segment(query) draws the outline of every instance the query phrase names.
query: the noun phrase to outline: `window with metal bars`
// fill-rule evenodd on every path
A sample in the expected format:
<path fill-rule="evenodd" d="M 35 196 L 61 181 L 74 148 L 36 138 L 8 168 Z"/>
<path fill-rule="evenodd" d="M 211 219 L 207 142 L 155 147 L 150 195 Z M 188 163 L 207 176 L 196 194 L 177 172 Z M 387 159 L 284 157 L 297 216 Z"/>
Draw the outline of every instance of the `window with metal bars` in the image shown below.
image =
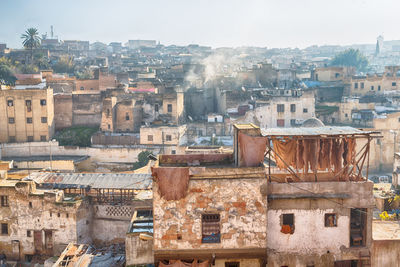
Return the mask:
<path fill-rule="evenodd" d="M 202 243 L 220 243 L 220 215 L 218 214 L 203 214 L 202 217 Z"/>

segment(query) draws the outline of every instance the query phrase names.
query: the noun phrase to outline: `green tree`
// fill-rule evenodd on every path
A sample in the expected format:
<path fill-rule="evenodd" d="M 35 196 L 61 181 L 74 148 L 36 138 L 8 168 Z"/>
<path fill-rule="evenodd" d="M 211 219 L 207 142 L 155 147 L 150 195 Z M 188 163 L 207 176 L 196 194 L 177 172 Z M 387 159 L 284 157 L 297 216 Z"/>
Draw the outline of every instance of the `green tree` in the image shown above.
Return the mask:
<path fill-rule="evenodd" d="M 359 71 L 366 71 L 368 65 L 368 61 L 366 57 L 357 49 L 356 49 L 351 48 L 346 50 L 335 55 L 330 64 L 332 66 L 343 66 L 354 67 Z"/>
<path fill-rule="evenodd" d="M 50 67 L 49 60 L 43 53 L 38 54 L 40 53 L 34 55 L 34 63 L 38 68 L 42 70 L 51 68 Z"/>
<path fill-rule="evenodd" d="M 23 46 L 27 49 L 30 49 L 31 53 L 31 63 L 33 60 L 33 49 L 39 47 L 40 45 L 40 39 L 38 30 L 35 28 L 28 28 L 25 32 L 25 33 L 21 35 L 21 39 L 23 39 L 23 43 L 22 41 Z"/>
<path fill-rule="evenodd" d="M 0 83 L 3 84 L 10 85 L 14 85 L 16 80 L 15 73 L 15 67 L 10 60 L 4 57 L 3 57 L 1 58 L 0 59 Z"/>
<path fill-rule="evenodd" d="M 74 74 L 77 79 L 93 79 L 94 77 L 94 73 L 90 69 L 86 68 L 81 71 L 76 71 Z"/>
<path fill-rule="evenodd" d="M 133 163 L 133 170 L 134 170 L 138 169 L 147 165 L 149 160 L 148 157 L 151 153 L 152 154 L 150 151 L 143 151 L 138 154 L 138 161 Z"/>
<path fill-rule="evenodd" d="M 61 56 L 59 60 L 52 66 L 54 72 L 57 73 L 73 73 L 75 68 L 75 65 L 73 61 L 73 58 L 67 55 L 63 55 L 65 56 Z"/>

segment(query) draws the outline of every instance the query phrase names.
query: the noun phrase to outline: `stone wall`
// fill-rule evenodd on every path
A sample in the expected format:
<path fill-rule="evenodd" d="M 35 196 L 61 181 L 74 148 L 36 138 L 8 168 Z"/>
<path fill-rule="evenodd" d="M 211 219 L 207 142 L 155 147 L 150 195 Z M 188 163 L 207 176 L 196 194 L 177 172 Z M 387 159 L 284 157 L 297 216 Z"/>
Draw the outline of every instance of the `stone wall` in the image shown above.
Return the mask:
<path fill-rule="evenodd" d="M 60 129 L 71 127 L 72 125 L 73 120 L 72 115 L 72 107 L 73 109 L 72 100 L 72 95 L 70 94 L 58 94 L 54 95 L 54 113 L 55 129 L 58 130 L 62 130 Z"/>
<path fill-rule="evenodd" d="M 84 201 L 72 201 L 69 203 L 61 202 L 56 204 L 56 198 L 54 194 L 47 195 L 33 190 L 33 194 L 28 194 L 29 191 L 27 183 L 20 183 L 25 186 L 20 188 L 16 193 L 14 187 L 9 188 L 5 187 L 0 187 L 0 195 L 8 195 L 9 207 L 2 207 L 0 221 L 3 223 L 8 223 L 9 229 L 9 235 L 0 235 L 0 244 L 8 259 L 23 259 L 25 254 L 32 255 L 39 249 L 34 244 L 34 231 L 40 232 L 43 239 L 41 250 L 41 254 L 57 255 L 64 249 L 69 242 L 77 242 L 77 219 L 76 214 L 84 206 Z M 46 251 L 45 231 L 53 232 L 50 241 L 53 245 L 51 251 Z"/>
<path fill-rule="evenodd" d="M 333 261 L 356 259 L 362 254 L 368 253 L 372 240 L 372 209 L 374 205 L 374 200 L 372 190 L 373 182 L 304 182 L 295 184 L 275 183 L 269 184 L 268 189 L 269 204 L 268 209 L 268 231 L 267 242 L 269 251 L 268 256 L 269 266 L 305 266 L 310 265 L 321 266 L 333 266 Z M 351 208 L 366 208 L 366 225 L 365 248 L 356 249 L 350 246 L 350 216 Z M 294 214 L 294 232 L 290 234 L 281 233 L 282 223 L 282 214 Z M 325 213 L 336 213 L 337 227 L 325 227 Z M 318 195 L 322 197 L 306 197 Z M 330 196 L 333 194 L 338 197 Z"/>
<path fill-rule="evenodd" d="M 265 248 L 267 237 L 266 200 L 260 193 L 260 185 L 265 182 L 263 179 L 220 179 L 202 179 L 189 181 L 188 195 L 184 198 L 177 201 L 167 201 L 162 198 L 158 192 L 158 185 L 153 182 L 153 191 L 154 233 L 154 250 L 181 249 L 197 249 L 238 248 L 242 249 L 247 248 Z M 207 244 L 202 242 L 201 218 L 203 213 L 216 213 L 220 214 L 220 220 L 221 242 Z"/>
<path fill-rule="evenodd" d="M 1 157 L 16 157 L 31 156 L 50 155 L 50 145 L 51 147 L 51 152 L 53 156 L 59 155 L 84 156 L 89 156 L 89 161 L 93 163 L 101 162 L 106 163 L 132 163 L 138 160 L 138 154 L 145 150 L 151 151 L 155 154 L 158 154 L 162 152 L 166 154 L 171 154 L 172 150 L 174 150 L 178 153 L 179 148 L 176 146 L 145 145 L 137 145 L 129 147 L 103 147 L 99 148 L 95 147 L 77 147 L 59 146 L 57 142 L 32 142 L 28 143 L 0 144 Z M 181 147 L 183 152 L 185 147 Z"/>
<path fill-rule="evenodd" d="M 390 240 L 374 240 L 371 250 L 371 266 L 374 267 L 387 266 L 396 267 L 400 267 L 400 240 L 396 239 Z"/>
<path fill-rule="evenodd" d="M 73 125 L 78 125 L 95 127 L 99 127 L 101 122 L 102 98 L 100 93 L 75 93 L 72 95 L 73 99 Z"/>
<path fill-rule="evenodd" d="M 153 247 L 153 242 L 150 240 L 143 240 L 139 238 L 139 234 L 128 233 L 126 237 L 125 243 L 126 253 L 126 266 L 137 264 L 146 264 L 154 262 Z"/>

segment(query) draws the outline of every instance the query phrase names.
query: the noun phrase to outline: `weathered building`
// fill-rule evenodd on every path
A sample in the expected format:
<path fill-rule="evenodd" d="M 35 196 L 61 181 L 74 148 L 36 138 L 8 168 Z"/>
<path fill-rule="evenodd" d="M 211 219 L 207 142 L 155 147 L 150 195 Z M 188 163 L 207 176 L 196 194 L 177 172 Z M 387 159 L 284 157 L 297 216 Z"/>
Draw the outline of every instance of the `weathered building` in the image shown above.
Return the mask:
<path fill-rule="evenodd" d="M 94 72 L 94 78 L 92 79 L 79 79 L 75 81 L 75 90 L 78 91 L 104 91 L 108 88 L 113 88 L 117 86 L 116 77 L 113 75 L 108 73 L 108 68 L 104 67 L 102 68 L 97 68 Z"/>
<path fill-rule="evenodd" d="M 246 112 L 244 116 L 234 118 L 233 116 L 231 119 L 232 123 L 253 123 L 260 126 L 261 128 L 274 127 L 293 127 L 301 125 L 302 122 L 308 119 L 315 117 L 315 100 L 313 91 L 291 90 L 283 90 L 281 89 L 277 90 L 271 90 L 279 93 L 264 100 L 260 99 L 255 101 L 253 109 Z"/>
<path fill-rule="evenodd" d="M 81 234 L 87 231 L 87 210 L 89 203 L 84 199 L 65 198 L 63 190 L 44 190 L 36 188 L 35 182 L 25 181 L 3 180 L 0 182 L 1 210 L 1 228 L 0 243 L 3 251 L 9 260 L 22 260 L 31 261 L 34 255 L 41 255 L 52 256 L 60 253 L 69 242 L 87 242 L 87 235 Z"/>
<path fill-rule="evenodd" d="M 72 126 L 83 126 L 98 127 L 101 123 L 102 99 L 102 95 L 98 92 L 86 92 L 74 91 L 72 94 Z M 67 105 L 66 108 L 70 108 Z M 67 103 L 64 104 L 68 105 Z"/>
<path fill-rule="evenodd" d="M 147 127 L 144 126 L 140 128 L 140 144 L 145 145 L 173 145 L 178 146 L 183 140 L 184 134 L 186 130 L 186 125 L 181 126 L 165 125 L 153 126 Z"/>
<path fill-rule="evenodd" d="M 355 69 L 350 67 L 337 67 L 331 66 L 333 67 L 325 67 L 317 68 L 313 70 L 311 75 L 311 79 L 317 81 L 329 82 L 336 81 L 341 81 L 349 77 L 355 73 Z"/>
<path fill-rule="evenodd" d="M 154 262 L 153 247 L 152 237 L 153 233 L 153 219 L 152 206 L 143 206 L 136 208 L 133 216 L 127 233 L 125 242 L 126 254 L 126 264 L 128 265 L 152 264 Z"/>
<path fill-rule="evenodd" d="M 52 88 L 46 89 L 8 89 L 0 90 L 0 121 L 2 122 L 0 126 L 0 142 L 21 142 L 48 141 L 54 135 L 54 115 L 53 92 Z"/>
<path fill-rule="evenodd" d="M 365 132 L 349 127 L 326 127 L 310 121 L 301 128 L 286 129 L 278 128 L 268 128 L 262 131 L 254 125 L 235 125 L 234 154 L 170 155 L 160 155 L 158 163 L 153 169 L 154 256 L 156 261 L 166 265 L 174 260 L 186 261 L 196 259 L 212 262 L 217 266 L 298 266 L 369 266 L 372 240 L 372 211 L 374 204 L 372 185 L 361 173 L 365 166 L 368 172 L 368 158 L 370 142 L 375 132 Z M 356 147 L 356 141 L 367 140 L 366 144 L 360 151 Z M 264 166 L 265 156 L 268 160 Z"/>
<path fill-rule="evenodd" d="M 232 165 L 233 159 L 232 154 L 211 154 L 207 155 L 160 155 L 159 166 L 152 171 L 156 181 L 153 185 L 154 239 L 154 253 L 155 261 L 176 260 L 189 260 L 198 259 L 211 262 L 215 260 L 215 266 L 227 266 L 226 264 L 232 262 L 240 262 L 240 266 L 261 266 L 265 263 L 267 232 L 266 200 L 260 190 L 260 186 L 266 182 L 263 167 L 236 168 Z M 176 181 L 173 191 L 166 188 L 169 187 L 167 180 L 171 178 L 173 173 Z M 215 166 L 204 167 L 211 163 Z M 197 163 L 197 167 L 188 167 Z M 234 189 L 241 187 L 240 192 Z"/>
<path fill-rule="evenodd" d="M 400 76 L 399 72 L 400 68 L 399 66 L 386 66 L 384 73 L 380 74 L 376 74 L 363 76 L 353 76 L 345 80 L 346 86 L 346 90 L 350 96 L 361 96 L 371 94 L 381 94 L 388 93 L 399 90 L 400 82 Z"/>
<path fill-rule="evenodd" d="M 126 232 L 136 206 L 151 206 L 151 176 L 147 174 L 105 174 L 43 173 L 32 173 L 21 181 L 17 180 L 3 179 L 0 182 L 1 211 L 0 216 L 1 227 L 0 244 L 8 259 L 29 261 L 34 257 L 59 255 L 70 242 L 76 243 L 91 244 L 100 247 L 115 244 L 124 244 Z"/>

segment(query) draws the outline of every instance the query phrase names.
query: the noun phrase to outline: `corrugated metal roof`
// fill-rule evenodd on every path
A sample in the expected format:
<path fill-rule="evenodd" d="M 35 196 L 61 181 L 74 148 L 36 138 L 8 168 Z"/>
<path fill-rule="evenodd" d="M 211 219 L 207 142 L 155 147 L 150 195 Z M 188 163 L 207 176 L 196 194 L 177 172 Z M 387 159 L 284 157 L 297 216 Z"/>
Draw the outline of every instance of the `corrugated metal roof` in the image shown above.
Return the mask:
<path fill-rule="evenodd" d="M 279 128 L 272 128 L 262 129 L 261 132 L 263 136 L 309 136 L 330 135 L 354 135 L 367 134 L 378 133 L 375 131 L 363 131 L 352 127 L 346 126 L 342 127 L 330 126 L 325 126 L 321 127 L 313 127 Z"/>
<path fill-rule="evenodd" d="M 34 180 L 36 183 L 46 185 L 53 186 L 53 188 L 84 188 L 91 187 L 89 188 L 108 189 L 151 189 L 152 183 L 152 179 L 151 174 L 139 174 L 131 173 L 127 174 L 123 173 L 42 173 L 36 172 L 25 178 L 26 180 L 29 179 Z"/>

